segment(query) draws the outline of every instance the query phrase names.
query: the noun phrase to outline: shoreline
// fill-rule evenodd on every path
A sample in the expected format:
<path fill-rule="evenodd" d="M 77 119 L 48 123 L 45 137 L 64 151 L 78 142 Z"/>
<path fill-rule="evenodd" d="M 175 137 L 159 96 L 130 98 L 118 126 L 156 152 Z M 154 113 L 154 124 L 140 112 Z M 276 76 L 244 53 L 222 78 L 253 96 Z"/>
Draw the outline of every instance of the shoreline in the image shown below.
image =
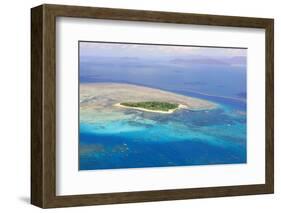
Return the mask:
<path fill-rule="evenodd" d="M 174 109 L 171 109 L 167 111 L 153 110 L 151 110 L 139 107 L 133 107 L 121 105 L 121 103 L 118 103 L 113 105 L 114 106 L 123 108 L 132 109 L 148 112 L 158 113 L 167 114 L 171 114 L 180 109 L 188 109 L 188 107 L 184 105 L 180 104 L 178 104 L 178 107 Z"/>
<path fill-rule="evenodd" d="M 133 109 L 142 111 L 158 113 L 166 114 L 170 114 L 177 110 L 182 108 L 192 111 L 211 110 L 217 108 L 217 104 L 213 102 L 199 98 L 193 97 L 153 88 L 147 87 L 143 87 L 129 84 L 109 83 L 95 83 L 91 84 L 84 84 L 80 85 L 80 108 L 84 108 L 88 110 L 92 108 L 94 110 L 98 109 L 104 111 L 118 109 L 117 107 L 122 108 Z M 126 102 L 143 102 L 149 100 L 155 102 L 163 102 L 174 103 L 178 104 L 178 108 L 156 109 L 145 108 L 145 106 L 141 106 L 132 107 L 121 105 L 121 103 Z"/>

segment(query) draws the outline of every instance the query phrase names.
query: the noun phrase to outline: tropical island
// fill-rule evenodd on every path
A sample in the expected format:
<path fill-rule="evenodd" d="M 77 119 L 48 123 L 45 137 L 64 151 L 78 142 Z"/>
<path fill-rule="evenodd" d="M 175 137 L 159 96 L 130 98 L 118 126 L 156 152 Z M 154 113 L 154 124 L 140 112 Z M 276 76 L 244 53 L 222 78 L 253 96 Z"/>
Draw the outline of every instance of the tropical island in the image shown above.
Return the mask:
<path fill-rule="evenodd" d="M 209 110 L 214 109 L 218 106 L 215 103 L 202 99 L 192 97 L 154 88 L 146 87 L 137 85 L 116 83 L 84 83 L 80 85 L 80 121 L 89 122 L 100 122 L 117 120 L 128 119 L 126 120 L 133 119 L 134 114 L 131 110 L 163 114 L 170 114 L 182 109 L 192 111 Z M 130 113 L 125 113 L 130 109 Z"/>
<path fill-rule="evenodd" d="M 153 101 L 147 101 L 143 102 L 129 102 L 119 103 L 115 105 L 121 107 L 122 107 L 135 109 L 143 111 L 153 112 L 164 113 L 172 113 L 178 109 L 183 108 L 187 108 L 187 107 L 181 104 L 165 102 Z"/>

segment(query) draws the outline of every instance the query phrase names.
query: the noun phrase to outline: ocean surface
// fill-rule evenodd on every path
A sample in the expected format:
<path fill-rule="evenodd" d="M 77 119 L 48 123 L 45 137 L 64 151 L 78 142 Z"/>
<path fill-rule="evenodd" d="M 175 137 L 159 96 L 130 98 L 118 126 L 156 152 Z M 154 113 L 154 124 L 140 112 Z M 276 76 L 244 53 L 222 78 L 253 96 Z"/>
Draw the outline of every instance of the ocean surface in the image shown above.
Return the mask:
<path fill-rule="evenodd" d="M 211 101 L 218 105 L 217 109 L 197 111 L 181 110 L 171 114 L 162 114 L 127 110 L 126 113 L 135 116 L 135 120 L 121 119 L 95 122 L 95 117 L 91 123 L 80 121 L 79 154 L 79 170 L 157 167 L 227 164 L 247 163 L 246 128 L 246 67 L 238 66 L 207 64 L 176 64 L 159 60 L 146 61 L 105 58 L 97 58 L 97 60 L 88 60 L 87 58 L 80 61 L 80 84 L 87 83 L 108 82 L 132 84 L 150 87 Z"/>

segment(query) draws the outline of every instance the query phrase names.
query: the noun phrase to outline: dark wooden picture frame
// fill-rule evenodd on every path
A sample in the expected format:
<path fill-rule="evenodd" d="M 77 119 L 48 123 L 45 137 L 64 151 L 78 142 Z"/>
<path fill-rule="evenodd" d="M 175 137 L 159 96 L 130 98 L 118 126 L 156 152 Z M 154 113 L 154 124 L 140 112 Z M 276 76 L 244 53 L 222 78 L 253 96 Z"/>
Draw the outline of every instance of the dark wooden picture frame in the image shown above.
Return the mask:
<path fill-rule="evenodd" d="M 31 204 L 44 208 L 75 206 L 107 204 L 140 202 L 212 197 L 246 195 L 274 193 L 274 30 L 274 19 L 239 17 L 162 12 L 119 9 L 99 8 L 56 5 L 42 5 L 31 9 L 31 120 Z M 184 189 L 178 189 L 150 191 L 112 193 L 79 195 L 59 196 L 56 195 L 56 39 L 56 17 L 68 17 L 102 19 L 170 23 L 236 27 L 259 28 L 265 29 L 266 38 L 266 74 L 266 145 L 265 154 L 266 158 L 265 179 L 265 184 L 252 185 L 230 186 Z"/>

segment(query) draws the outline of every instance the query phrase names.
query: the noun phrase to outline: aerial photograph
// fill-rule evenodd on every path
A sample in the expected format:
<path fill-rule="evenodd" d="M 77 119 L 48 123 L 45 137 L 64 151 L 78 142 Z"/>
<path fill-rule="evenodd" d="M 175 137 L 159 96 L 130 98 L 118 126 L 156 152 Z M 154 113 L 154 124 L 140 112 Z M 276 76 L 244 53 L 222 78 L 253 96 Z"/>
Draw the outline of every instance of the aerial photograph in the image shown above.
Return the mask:
<path fill-rule="evenodd" d="M 79 170 L 121 169 L 186 166 L 223 166 L 227 164 L 243 164 L 247 163 L 247 49 L 242 47 L 213 47 L 163 44 L 124 43 L 85 41 L 78 41 L 79 51 L 78 57 L 79 63 L 79 136 L 78 140 L 79 152 Z"/>

